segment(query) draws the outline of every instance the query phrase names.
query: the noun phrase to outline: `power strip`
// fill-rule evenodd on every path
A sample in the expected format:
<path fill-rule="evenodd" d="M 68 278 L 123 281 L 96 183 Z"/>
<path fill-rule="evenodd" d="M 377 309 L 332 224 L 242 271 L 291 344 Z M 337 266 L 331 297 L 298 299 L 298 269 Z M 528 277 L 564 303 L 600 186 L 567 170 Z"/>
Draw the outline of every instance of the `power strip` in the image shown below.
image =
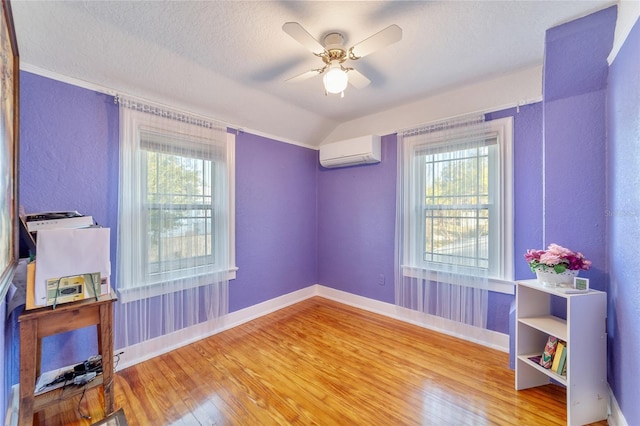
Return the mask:
<path fill-rule="evenodd" d="M 97 375 L 96 372 L 90 372 L 85 374 L 74 377 L 73 382 L 74 385 L 82 386 L 90 382 L 95 379 L 96 375 Z"/>

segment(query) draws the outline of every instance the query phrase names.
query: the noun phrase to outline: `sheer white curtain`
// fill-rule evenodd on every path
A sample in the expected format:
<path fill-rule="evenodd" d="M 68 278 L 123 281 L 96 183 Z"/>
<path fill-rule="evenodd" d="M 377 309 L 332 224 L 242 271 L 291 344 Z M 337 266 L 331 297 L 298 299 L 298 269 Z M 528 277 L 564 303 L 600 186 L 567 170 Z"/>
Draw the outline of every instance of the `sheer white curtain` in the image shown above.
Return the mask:
<path fill-rule="evenodd" d="M 119 298 L 115 313 L 116 329 L 116 347 L 124 348 L 144 342 L 147 354 L 166 350 L 167 341 L 158 338 L 206 324 L 211 327 L 228 312 L 228 280 L 234 276 L 233 207 L 234 137 L 228 134 L 225 126 L 210 120 L 133 99 L 116 97 L 120 112 L 120 159 L 117 264 L 116 282 Z M 186 331 L 186 340 L 199 338 L 200 331 Z"/>
<path fill-rule="evenodd" d="M 395 298 L 397 305 L 463 323 L 483 328 L 487 326 L 489 258 L 491 249 L 488 234 L 496 228 L 491 212 L 496 201 L 488 188 L 497 178 L 492 155 L 497 148 L 496 137 L 487 128 L 481 116 L 439 122 L 426 127 L 398 134 L 398 175 L 396 227 Z"/>

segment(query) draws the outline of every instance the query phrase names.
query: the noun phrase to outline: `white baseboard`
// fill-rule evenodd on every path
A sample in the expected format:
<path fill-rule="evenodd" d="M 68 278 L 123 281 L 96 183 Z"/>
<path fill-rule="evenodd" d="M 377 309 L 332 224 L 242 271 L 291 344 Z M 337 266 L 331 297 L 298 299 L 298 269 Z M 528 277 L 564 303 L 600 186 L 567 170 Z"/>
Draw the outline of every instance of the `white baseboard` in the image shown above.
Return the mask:
<path fill-rule="evenodd" d="M 11 388 L 10 393 L 6 415 L 4 425 L 7 426 L 18 426 L 19 414 L 19 400 L 20 402 L 19 393 L 19 384 L 14 384 Z"/>
<path fill-rule="evenodd" d="M 609 387 L 609 415 L 607 420 L 609 426 L 629 426 L 623 414 L 611 389 Z"/>
<path fill-rule="evenodd" d="M 469 341 L 509 353 L 509 335 L 476 327 L 401 307 L 394 304 L 383 302 L 320 285 L 317 285 L 317 295 L 331 300 L 396 319 Z"/>
<path fill-rule="evenodd" d="M 117 368 L 121 369 L 155 357 L 225 330 L 229 329 L 314 296 L 319 296 L 355 307 L 414 324 L 453 336 L 506 352 L 509 352 L 509 336 L 504 334 L 459 323 L 397 306 L 389 303 L 383 302 L 316 284 L 305 288 L 231 313 L 217 320 L 200 324 L 138 344 L 116 350 L 116 353 L 123 352 L 119 357 Z"/>
<path fill-rule="evenodd" d="M 206 322 L 149 340 L 141 343 L 118 349 L 114 352 L 120 353 L 117 370 L 125 368 L 171 351 L 210 336 L 245 323 L 283 308 L 307 299 L 316 295 L 316 289 L 314 285 L 231 313 L 221 318 Z"/>

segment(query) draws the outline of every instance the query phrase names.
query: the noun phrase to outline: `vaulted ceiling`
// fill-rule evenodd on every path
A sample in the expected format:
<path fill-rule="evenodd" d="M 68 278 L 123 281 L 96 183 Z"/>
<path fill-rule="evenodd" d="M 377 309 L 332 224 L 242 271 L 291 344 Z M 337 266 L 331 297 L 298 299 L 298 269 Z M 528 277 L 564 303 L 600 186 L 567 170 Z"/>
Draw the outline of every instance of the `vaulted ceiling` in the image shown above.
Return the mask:
<path fill-rule="evenodd" d="M 461 86 L 542 65 L 545 31 L 549 28 L 611 5 L 614 1 L 342 1 L 42 1 L 12 0 L 12 6 L 22 66 L 25 70 L 72 81 L 110 93 L 119 93 L 137 96 L 213 117 L 235 126 L 310 146 L 319 145 L 340 125 Z M 325 95 L 320 75 L 294 84 L 285 80 L 308 70 L 321 67 L 323 62 L 282 30 L 283 23 L 299 22 L 319 42 L 330 32 L 341 31 L 347 46 L 352 46 L 392 24 L 402 27 L 402 40 L 356 61 L 346 61 L 372 81 L 366 88 L 347 87 L 344 98 L 337 95 Z"/>

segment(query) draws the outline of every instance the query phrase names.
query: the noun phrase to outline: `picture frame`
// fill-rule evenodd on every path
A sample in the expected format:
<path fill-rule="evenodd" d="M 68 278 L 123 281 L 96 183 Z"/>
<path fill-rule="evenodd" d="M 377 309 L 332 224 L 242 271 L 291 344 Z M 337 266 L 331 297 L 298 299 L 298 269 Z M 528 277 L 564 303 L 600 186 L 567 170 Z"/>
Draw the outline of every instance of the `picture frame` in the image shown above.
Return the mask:
<path fill-rule="evenodd" d="M 1 81 L 0 94 L 0 300 L 4 300 L 9 288 L 17 267 L 19 254 L 18 180 L 19 132 L 19 59 L 17 42 L 10 1 L 6 0 L 1 0 L 0 35 L 0 77 Z"/>
<path fill-rule="evenodd" d="M 574 277 L 574 281 L 573 286 L 574 289 L 586 292 L 589 291 L 589 280 L 588 278 L 578 277 Z"/>

